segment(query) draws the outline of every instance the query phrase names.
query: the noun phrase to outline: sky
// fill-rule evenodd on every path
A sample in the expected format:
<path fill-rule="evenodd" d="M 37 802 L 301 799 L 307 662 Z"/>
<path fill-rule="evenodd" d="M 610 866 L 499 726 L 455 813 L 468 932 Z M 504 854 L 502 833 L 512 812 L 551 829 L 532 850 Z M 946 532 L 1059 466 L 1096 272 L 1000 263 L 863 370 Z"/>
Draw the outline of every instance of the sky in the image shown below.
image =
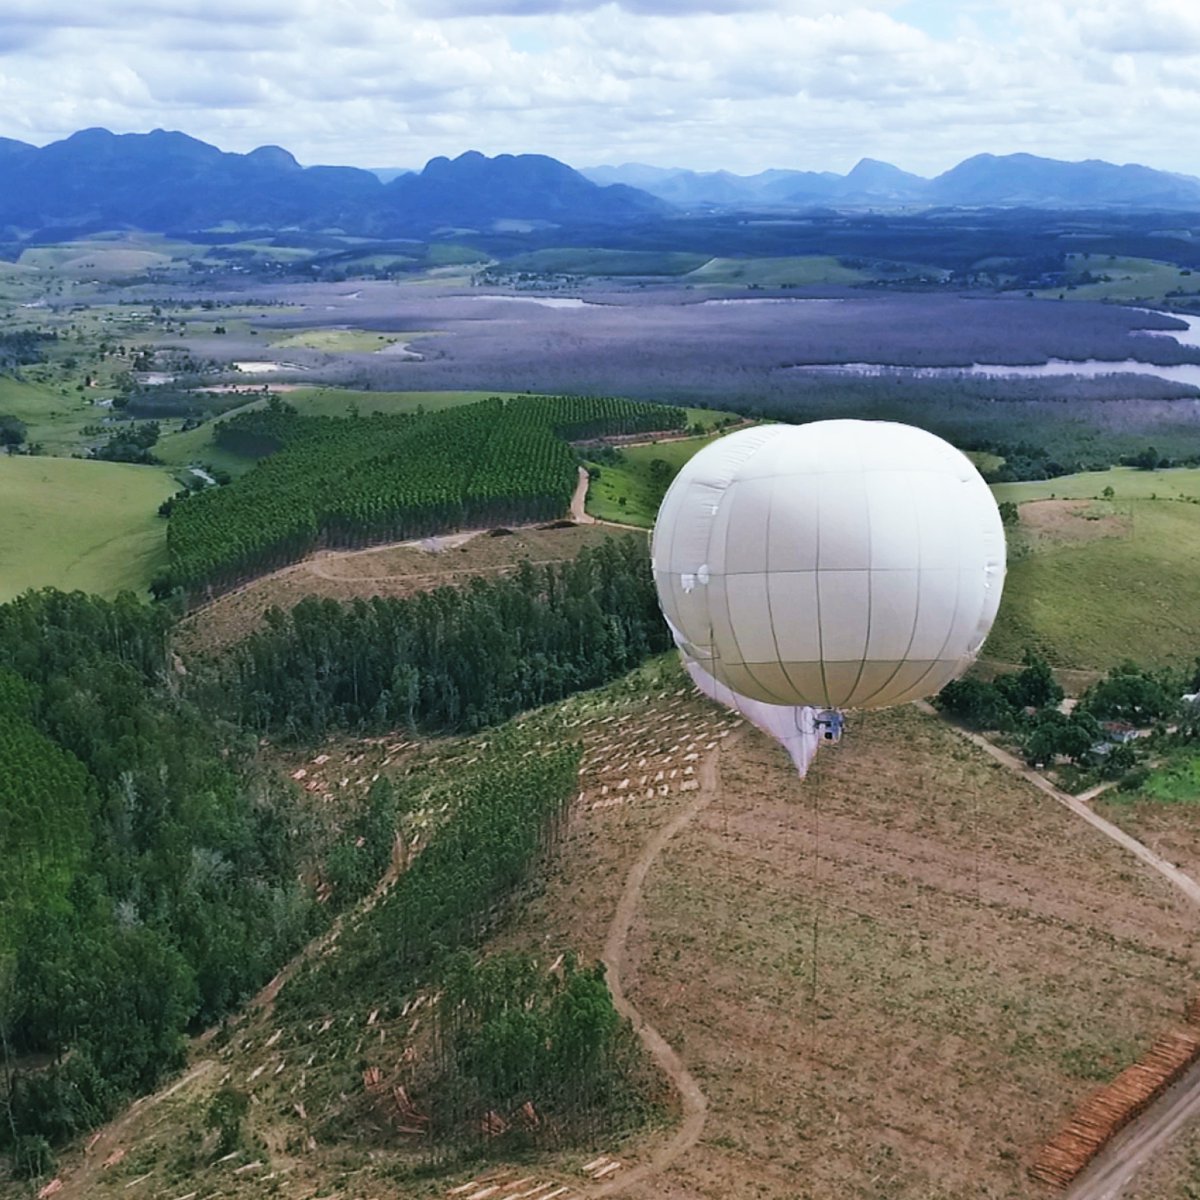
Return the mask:
<path fill-rule="evenodd" d="M 629 162 L 750 173 L 770 167 L 846 171 L 866 155 L 924 175 L 936 174 L 973 154 L 1027 152 L 1065 159 L 1098 158 L 1200 174 L 1200 0 L 558 0 L 3 0 L 0 4 L 0 134 L 41 145 L 98 124 L 121 133 L 175 128 L 234 152 L 281 144 L 303 162 L 417 168 L 438 153 L 546 153 L 578 167 Z"/>

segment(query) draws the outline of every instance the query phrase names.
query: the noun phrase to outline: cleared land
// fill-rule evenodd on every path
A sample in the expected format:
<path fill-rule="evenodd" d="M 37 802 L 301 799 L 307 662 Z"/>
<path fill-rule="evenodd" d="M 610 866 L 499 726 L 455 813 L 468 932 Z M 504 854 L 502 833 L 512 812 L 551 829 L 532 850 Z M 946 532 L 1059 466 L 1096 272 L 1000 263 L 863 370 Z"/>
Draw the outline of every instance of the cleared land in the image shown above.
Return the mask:
<path fill-rule="evenodd" d="M 1023 1173 L 1040 1140 L 1084 1093 L 1134 1059 L 1155 1034 L 1175 1023 L 1194 984 L 1193 915 L 1169 890 L 1021 780 L 1013 778 L 932 719 L 904 710 L 857 720 L 840 748 L 824 752 L 806 783 L 796 780 L 779 751 L 752 731 L 720 755 L 721 796 L 667 848 L 647 886 L 643 916 L 634 926 L 627 992 L 699 1078 L 711 1107 L 700 1146 L 666 1177 L 630 1196 L 970 1197 L 1039 1195 Z M 668 815 L 627 804 L 597 812 L 576 833 L 561 870 L 521 923 L 527 937 L 593 945 L 638 842 Z"/>
<path fill-rule="evenodd" d="M 579 795 L 566 843 L 500 937 L 498 946 L 598 956 L 630 870 L 654 835 L 693 803 L 702 764 L 713 759 L 719 788 L 708 806 L 669 843 L 648 877 L 626 949 L 625 991 L 679 1055 L 707 1095 L 708 1113 L 698 1144 L 666 1170 L 622 1192 L 636 1200 L 744 1196 L 822 1200 L 956 1200 L 1043 1195 L 1024 1174 L 1039 1144 L 1082 1096 L 1136 1058 L 1159 1032 L 1175 1026 L 1198 981 L 1193 912 L 1162 881 L 936 720 L 911 709 L 854 720 L 846 739 L 800 782 L 777 747 L 748 728 L 725 740 L 729 716 L 688 693 L 674 664 L 664 661 L 608 688 L 530 717 L 527 737 L 582 740 L 586 746 Z M 361 997 L 303 1028 L 276 1015 L 268 988 L 262 1006 L 229 1037 L 197 1046 L 193 1070 L 177 1088 L 139 1106 L 102 1141 L 99 1153 L 125 1156 L 106 1172 L 67 1161 L 65 1197 L 118 1195 L 149 1172 L 164 1195 L 217 1188 L 227 1196 L 261 1196 L 264 1177 L 278 1170 L 290 1193 L 366 1198 L 398 1185 L 409 1196 L 444 1196 L 450 1183 L 409 1175 L 414 1150 L 376 1123 L 362 1092 L 361 1063 L 378 1063 L 387 1078 L 422 1051 L 420 1024 L 411 1011 L 394 1020 L 396 996 Z M 464 743 L 420 743 L 398 738 L 331 744 L 288 765 L 318 805 L 342 801 L 341 776 L 361 793 L 375 771 L 407 771 L 415 762 L 446 776 L 487 754 L 486 735 Z M 249 1145 L 230 1161 L 216 1162 L 201 1129 L 207 1102 L 226 1077 L 252 1095 Z M 518 1174 L 583 1193 L 585 1156 L 575 1151 L 523 1165 Z M 668 1130 L 594 1150 L 615 1155 L 628 1173 L 654 1158 Z"/>
<path fill-rule="evenodd" d="M 514 569 L 523 559 L 536 563 L 571 559 L 585 546 L 604 542 L 614 531 L 601 526 L 568 526 L 559 528 L 521 529 L 505 536 L 453 534 L 412 543 L 345 552 L 325 551 L 253 582 L 210 603 L 185 619 L 179 627 L 178 644 L 185 652 L 209 651 L 231 644 L 259 626 L 268 607 L 288 608 L 307 596 L 344 600 L 374 596 L 398 596 Z"/>
<path fill-rule="evenodd" d="M 271 344 L 274 348 L 283 349 L 299 347 L 332 353 L 361 353 L 378 352 L 392 345 L 425 335 L 419 332 L 391 332 L 381 333 L 350 328 L 328 328 L 302 331 L 272 339 Z"/>
<path fill-rule="evenodd" d="M 53 586 L 67 591 L 80 590 L 111 596 L 124 589 L 143 590 L 166 563 L 165 522 L 157 516 L 157 506 L 177 488 L 168 473 L 154 468 L 70 459 L 2 456 L 0 460 L 0 603 L 30 588 Z"/>

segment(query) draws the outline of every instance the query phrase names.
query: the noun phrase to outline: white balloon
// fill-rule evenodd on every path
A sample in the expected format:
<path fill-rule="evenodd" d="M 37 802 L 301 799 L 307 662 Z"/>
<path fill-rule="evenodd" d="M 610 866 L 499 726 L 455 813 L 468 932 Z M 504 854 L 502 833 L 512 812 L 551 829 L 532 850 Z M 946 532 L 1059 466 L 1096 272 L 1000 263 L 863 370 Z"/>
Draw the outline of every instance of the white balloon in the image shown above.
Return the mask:
<path fill-rule="evenodd" d="M 897 423 L 839 420 L 800 425 L 764 425 L 732 434 L 705 447 L 682 468 L 662 502 L 654 530 L 651 555 L 660 603 L 686 656 L 730 690 L 767 704 L 873 708 L 890 706 L 935 693 L 965 670 L 978 654 L 999 607 L 1005 568 L 1004 530 L 993 495 L 967 457 L 935 435 Z"/>

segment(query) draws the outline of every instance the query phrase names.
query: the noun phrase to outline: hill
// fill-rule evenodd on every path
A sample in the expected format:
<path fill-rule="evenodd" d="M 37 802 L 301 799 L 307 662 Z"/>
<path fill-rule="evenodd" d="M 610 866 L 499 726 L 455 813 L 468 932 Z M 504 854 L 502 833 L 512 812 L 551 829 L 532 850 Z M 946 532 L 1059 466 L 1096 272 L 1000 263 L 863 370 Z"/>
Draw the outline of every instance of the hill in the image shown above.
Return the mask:
<path fill-rule="evenodd" d="M 491 159 L 472 151 L 453 159 L 435 158 L 420 174 L 403 174 L 385 183 L 373 172 L 349 167 L 301 166 L 286 149 L 266 145 L 246 154 L 229 153 L 177 131 L 119 135 L 94 127 L 39 149 L 10 139 L 0 142 L 0 167 L 6 184 L 0 197 L 0 231 L 6 226 L 9 237 L 28 235 L 51 225 L 56 230 L 93 230 L 127 226 L 156 231 L 204 231 L 224 224 L 256 229 L 296 226 L 310 230 L 336 229 L 347 234 L 390 236 L 424 233 L 453 223 L 489 226 L 497 220 L 549 221 L 569 225 L 620 224 L 668 211 L 665 202 L 626 186 L 602 188 L 556 160 L 538 155 L 504 155 Z"/>

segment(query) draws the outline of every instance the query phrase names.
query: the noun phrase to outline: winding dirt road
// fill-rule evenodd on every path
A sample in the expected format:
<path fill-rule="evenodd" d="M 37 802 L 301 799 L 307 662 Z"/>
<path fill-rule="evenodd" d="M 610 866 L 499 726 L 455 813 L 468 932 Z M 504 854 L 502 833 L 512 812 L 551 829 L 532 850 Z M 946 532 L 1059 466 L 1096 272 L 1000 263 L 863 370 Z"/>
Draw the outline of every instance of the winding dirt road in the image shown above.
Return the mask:
<path fill-rule="evenodd" d="M 719 750 L 711 750 L 699 770 L 699 788 L 694 800 L 646 843 L 629 873 L 608 931 L 602 956 L 614 1005 L 632 1024 L 643 1045 L 680 1094 L 684 1120 L 671 1137 L 653 1153 L 650 1159 L 616 1180 L 589 1191 L 588 1195 L 595 1198 L 616 1195 L 666 1170 L 699 1141 L 707 1115 L 707 1097 L 675 1051 L 624 994 L 622 975 L 629 932 L 640 904 L 646 877 L 668 843 L 713 801 L 717 793 Z"/>

